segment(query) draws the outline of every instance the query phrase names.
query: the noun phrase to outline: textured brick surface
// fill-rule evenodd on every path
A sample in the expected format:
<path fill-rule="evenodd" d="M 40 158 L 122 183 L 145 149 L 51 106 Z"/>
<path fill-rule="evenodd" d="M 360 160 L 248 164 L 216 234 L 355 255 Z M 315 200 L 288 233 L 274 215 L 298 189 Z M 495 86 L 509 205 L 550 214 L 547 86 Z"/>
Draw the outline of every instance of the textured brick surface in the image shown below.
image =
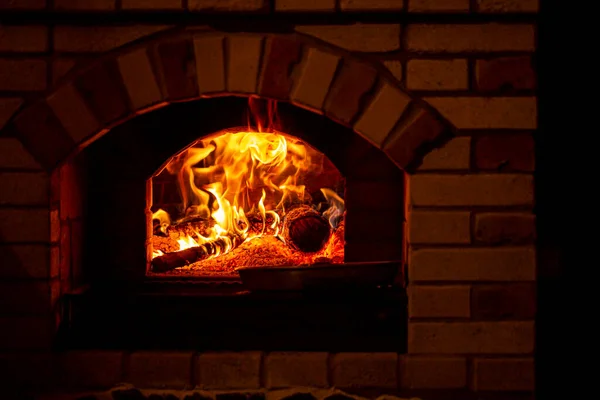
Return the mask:
<path fill-rule="evenodd" d="M 13 168 L 33 170 L 39 170 L 42 168 L 39 164 L 29 153 L 18 139 L 14 138 L 0 138 L 0 167 L 7 168 Z"/>
<path fill-rule="evenodd" d="M 531 175 L 521 175 L 505 174 L 449 175 L 417 174 L 411 177 L 411 189 L 410 193 L 411 203 L 416 206 L 488 206 L 533 205 L 533 180 Z"/>
<path fill-rule="evenodd" d="M 470 157 L 471 137 L 457 137 L 451 139 L 440 147 L 436 148 L 432 150 L 424 156 L 421 164 L 418 169 L 419 171 L 436 170 L 468 170 L 470 163 Z"/>
<path fill-rule="evenodd" d="M 460 129 L 535 129 L 537 125 L 537 101 L 535 97 L 498 97 L 494 98 L 472 97 L 455 97 L 435 98 L 431 97 L 424 99 L 436 109 L 455 126 Z"/>
<path fill-rule="evenodd" d="M 349 11 L 353 12 L 360 11 L 398 11 L 403 9 L 403 4 L 402 0 L 340 0 L 340 7 L 342 11 Z"/>
<path fill-rule="evenodd" d="M 408 290 L 409 296 L 409 318 L 420 318 L 441 317 L 448 318 L 459 317 L 468 318 L 470 315 L 470 286 L 421 286 L 411 285 Z"/>
<path fill-rule="evenodd" d="M 55 321 L 53 316 L 49 315 L 41 315 L 39 316 L 6 316 L 0 317 L 0 326 L 4 327 L 0 331 L 0 348 L 9 349 L 12 351 L 24 349 L 48 349 L 50 346 L 54 337 L 55 329 Z"/>
<path fill-rule="evenodd" d="M 319 352 L 299 353 L 273 352 L 267 355 L 265 363 L 266 375 L 266 388 L 273 388 L 300 387 L 328 387 L 328 373 L 327 366 L 328 354 Z"/>
<path fill-rule="evenodd" d="M 468 89 L 468 71 L 467 60 L 462 59 L 448 60 L 418 60 L 409 60 L 407 64 L 407 88 L 413 90 L 464 90 Z"/>
<path fill-rule="evenodd" d="M 26 172 L 0 172 L 0 202 L 0 206 L 11 205 L 41 205 L 39 206 L 47 205 L 49 201 L 49 178 L 46 173 Z"/>
<path fill-rule="evenodd" d="M 394 353 L 339 353 L 334 355 L 331 362 L 332 370 L 332 384 L 337 387 L 345 388 L 350 387 L 397 388 L 397 370 L 398 356 Z"/>
<path fill-rule="evenodd" d="M 398 60 L 386 60 L 382 62 L 385 66 L 399 82 L 403 80 L 402 75 L 403 66 L 402 68 L 402 62 Z"/>
<path fill-rule="evenodd" d="M 74 146 L 73 141 L 64 129 L 48 105 L 44 102 L 38 102 L 28 106 L 14 118 L 14 127 L 28 152 L 32 154 L 36 160 L 46 168 L 52 168 L 70 152 Z"/>
<path fill-rule="evenodd" d="M 477 60 L 475 69 L 476 77 L 476 82 L 478 90 L 488 91 L 518 89 L 534 89 L 536 86 L 536 79 L 531 57 L 527 56 L 509 57 Z"/>
<path fill-rule="evenodd" d="M 328 11 L 333 12 L 335 9 L 335 0 L 275 0 L 275 11 L 285 11 L 308 12 L 326 12 Z"/>
<path fill-rule="evenodd" d="M 32 389 L 46 389 L 55 383 L 55 373 L 53 357 L 51 353 L 42 351 L 0 354 L 0 373 L 3 378 L 3 383 L 9 387 L 8 391 L 10 394 L 11 389 L 17 387 L 26 387 Z"/>
<path fill-rule="evenodd" d="M 46 5 L 46 0 L 6 0 L 1 2 L 0 3 L 0 10 L 4 9 L 25 10 L 36 10 L 43 9 Z"/>
<path fill-rule="evenodd" d="M 82 10 L 89 11 L 87 10 L 102 11 L 113 10 L 115 7 L 115 0 L 54 0 L 54 8 L 58 10 Z"/>
<path fill-rule="evenodd" d="M 257 352 L 242 352 L 240 353 L 207 353 L 199 355 L 196 368 L 197 374 L 197 383 L 200 388 L 207 389 L 258 389 L 260 386 L 260 375 L 261 353 Z"/>
<path fill-rule="evenodd" d="M 10 97 L 6 98 L 0 98 L 0 130 L 5 124 L 20 107 L 23 103 L 23 99 L 16 97 Z M 4 157 L 0 157 L 0 165 L 4 165 Z M 0 142 L 0 152 L 3 152 L 5 150 L 1 147 L 2 142 Z M 5 139 L 0 139 L 1 140 L 7 140 Z"/>
<path fill-rule="evenodd" d="M 476 285 L 473 287 L 471 304 L 472 310 L 472 317 L 478 319 L 496 319 L 501 318 L 508 319 L 534 319 L 536 310 L 536 292 L 534 283 L 514 283 L 506 285 Z"/>
<path fill-rule="evenodd" d="M 198 84 L 196 78 L 196 72 L 194 48 L 192 42 L 186 39 L 181 39 L 160 43 L 156 47 L 156 55 L 158 60 L 159 68 L 162 74 L 162 80 L 164 87 L 164 93 L 169 100 L 187 99 L 198 95 Z"/>
<path fill-rule="evenodd" d="M 40 91 L 45 90 L 47 85 L 46 80 L 46 61 L 39 59 L 0 59 L 0 90 L 17 91 Z"/>
<path fill-rule="evenodd" d="M 535 377 L 534 370 L 534 360 L 531 358 L 520 358 L 516 359 L 474 359 L 474 389 L 477 391 L 532 391 L 534 388 Z"/>
<path fill-rule="evenodd" d="M 121 75 L 132 105 L 133 109 L 137 110 L 150 105 L 162 101 L 162 96 L 147 53 L 146 49 L 140 49 L 118 57 L 117 61 Z"/>
<path fill-rule="evenodd" d="M 55 92 L 48 96 L 47 102 L 55 114 L 66 131 L 77 144 L 101 129 L 99 122 L 85 103 L 82 97 L 74 86 L 70 83 L 62 86 Z"/>
<path fill-rule="evenodd" d="M 409 261 L 409 274 L 411 281 L 531 281 L 535 279 L 535 250 L 531 247 L 523 248 L 498 248 L 490 249 L 484 248 L 462 249 L 424 249 L 411 251 Z"/>
<path fill-rule="evenodd" d="M 407 50 L 414 51 L 451 53 L 457 52 L 480 51 L 484 52 L 505 51 L 533 51 L 535 47 L 535 35 L 533 25 L 517 24 L 503 24 L 491 23 L 478 25 L 418 24 L 412 24 L 407 26 L 404 34 L 406 38 Z"/>
<path fill-rule="evenodd" d="M 54 85 L 61 79 L 67 75 L 77 65 L 78 61 L 76 58 L 66 57 L 57 57 L 52 62 L 52 81 Z"/>
<path fill-rule="evenodd" d="M 122 0 L 122 8 L 125 9 L 152 10 L 174 10 L 183 9 L 182 0 Z"/>
<path fill-rule="evenodd" d="M 0 27 L 0 51 L 5 52 L 42 52 L 47 50 L 48 46 L 48 28 L 44 26 L 8 26 L 4 25 Z"/>
<path fill-rule="evenodd" d="M 0 268 L 0 277 L 5 278 L 36 278 L 40 279 L 44 278 L 55 277 L 57 271 L 52 270 L 50 264 L 50 258 L 51 248 L 47 245 L 6 245 L 0 245 L 0 259 L 2 259 L 2 268 Z"/>
<path fill-rule="evenodd" d="M 413 322 L 409 323 L 408 336 L 408 353 L 439 354 L 453 354 L 457 353 L 474 354 L 480 353 L 489 354 L 525 354 L 533 352 L 534 342 L 534 322 Z"/>
<path fill-rule="evenodd" d="M 291 71 L 296 64 L 300 61 L 302 48 L 301 44 L 296 40 L 285 38 L 277 37 L 269 40 L 266 47 L 265 58 L 260 86 L 259 93 L 265 96 L 274 98 L 285 99 L 289 97 L 290 91 L 293 83 Z"/>
<path fill-rule="evenodd" d="M 349 124 L 359 112 L 362 101 L 364 97 L 372 88 L 376 81 L 377 72 L 367 64 L 351 61 L 349 62 L 344 62 L 338 72 L 327 97 L 325 104 L 325 108 L 326 114 L 344 123 Z"/>
<path fill-rule="evenodd" d="M 385 52 L 399 49 L 400 45 L 400 25 L 392 24 L 356 24 L 352 25 L 315 25 L 299 26 L 295 29 L 301 33 L 316 37 L 324 41 L 348 50 L 368 52 Z"/>
<path fill-rule="evenodd" d="M 384 150 L 389 157 L 399 166 L 403 169 L 409 167 L 412 169 L 414 165 L 418 164 L 423 154 L 423 148 L 435 142 L 445 132 L 445 127 L 433 113 L 428 110 L 419 107 L 411 109 L 409 113 L 401 120 L 385 143 Z"/>
<path fill-rule="evenodd" d="M 24 314 L 39 314 L 50 313 L 56 305 L 60 291 L 58 284 L 58 280 L 38 280 L 34 281 L 24 281 L 0 283 L 0 312 L 13 315 Z"/>
<path fill-rule="evenodd" d="M 414 12 L 469 12 L 469 0 L 409 0 L 408 7 L 409 11 Z"/>
<path fill-rule="evenodd" d="M 476 166 L 481 170 L 516 171 L 532 172 L 534 169 L 535 146 L 533 136 L 529 134 L 521 134 L 513 135 L 507 134 L 505 135 L 490 135 L 481 137 L 476 140 L 474 152 Z"/>
<path fill-rule="evenodd" d="M 262 9 L 266 4 L 266 0 L 188 0 L 188 6 L 190 10 L 195 11 L 201 10 L 226 11 L 256 11 Z"/>
<path fill-rule="evenodd" d="M 477 0 L 477 10 L 481 12 L 493 13 L 502 12 L 537 12 L 539 9 L 539 0 Z"/>
<path fill-rule="evenodd" d="M 96 118 L 101 124 L 106 125 L 126 116 L 130 113 L 129 105 L 127 99 L 127 93 L 121 79 L 117 63 L 114 59 L 110 59 L 101 64 L 98 64 L 87 70 L 76 78 L 74 85 L 85 102 Z"/>
<path fill-rule="evenodd" d="M 196 72 L 199 89 L 201 93 L 220 92 L 225 90 L 225 76 L 224 55 L 223 44 L 225 39 L 221 36 L 200 36 L 194 39 L 194 47 L 196 63 Z"/>
<path fill-rule="evenodd" d="M 48 209 L 30 209 L 0 208 L 0 235 L 5 243 L 16 242 L 44 242 L 48 243 L 50 238 L 49 213 Z"/>
<path fill-rule="evenodd" d="M 404 112 L 411 100 L 410 97 L 395 86 L 386 82 L 378 90 L 373 97 L 370 103 L 364 111 L 354 126 L 355 130 L 363 134 L 365 138 L 379 147 L 384 141 Z"/>
<path fill-rule="evenodd" d="M 60 359 L 61 377 L 68 386 L 75 387 L 92 387 L 96 388 L 110 387 L 121 381 L 122 377 L 122 361 L 123 353 L 116 351 L 71 351 L 63 354 Z"/>
<path fill-rule="evenodd" d="M 238 36 L 227 38 L 227 87 L 228 91 L 246 93 L 255 93 L 257 85 L 262 47 L 263 38 L 258 36 Z"/>
<path fill-rule="evenodd" d="M 535 217 L 533 214 L 521 213 L 478 213 L 475 217 L 475 240 L 479 242 L 493 245 L 504 244 L 522 244 L 534 242 L 536 236 Z"/>
<path fill-rule="evenodd" d="M 98 27 L 68 26 L 57 26 L 54 30 L 54 47 L 57 52 L 104 52 L 120 46 L 137 39 L 157 32 L 166 29 L 168 26 L 160 25 L 134 25 L 132 26 Z"/>
<path fill-rule="evenodd" d="M 401 385 L 404 388 L 417 389 L 458 389 L 466 387 L 467 379 L 467 360 L 463 357 L 428 357 L 406 356 L 401 362 L 400 368 L 402 372 Z"/>
<path fill-rule="evenodd" d="M 175 388 L 182 389 L 190 385 L 191 374 L 192 352 L 137 352 L 130 355 L 128 379 L 135 385 L 141 387 Z"/>
<path fill-rule="evenodd" d="M 305 54 L 301 71 L 297 82 L 290 97 L 294 102 L 309 106 L 321 110 L 340 59 L 338 56 L 311 47 Z"/>
<path fill-rule="evenodd" d="M 411 211 L 409 219 L 409 242 L 413 244 L 462 244 L 470 242 L 470 212 L 464 212 L 424 211 Z"/>

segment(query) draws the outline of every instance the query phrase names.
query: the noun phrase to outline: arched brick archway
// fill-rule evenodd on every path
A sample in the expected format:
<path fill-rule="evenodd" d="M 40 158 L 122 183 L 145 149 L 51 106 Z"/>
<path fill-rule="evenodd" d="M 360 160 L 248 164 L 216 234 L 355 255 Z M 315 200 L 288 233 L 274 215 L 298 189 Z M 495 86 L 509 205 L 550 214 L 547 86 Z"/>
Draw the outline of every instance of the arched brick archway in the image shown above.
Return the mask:
<path fill-rule="evenodd" d="M 142 43 L 107 55 L 82 70 L 74 73 L 46 97 L 22 109 L 5 128 L 17 136 L 45 169 L 52 170 L 70 155 L 97 139 L 113 127 L 132 117 L 175 102 L 227 95 L 256 96 L 281 100 L 326 116 L 352 129 L 385 153 L 399 167 L 410 172 L 430 148 L 451 135 L 453 129 L 448 122 L 423 102 L 408 95 L 389 74 L 378 65 L 353 56 L 342 50 L 325 45 L 298 34 L 255 34 L 207 32 L 188 33 Z"/>

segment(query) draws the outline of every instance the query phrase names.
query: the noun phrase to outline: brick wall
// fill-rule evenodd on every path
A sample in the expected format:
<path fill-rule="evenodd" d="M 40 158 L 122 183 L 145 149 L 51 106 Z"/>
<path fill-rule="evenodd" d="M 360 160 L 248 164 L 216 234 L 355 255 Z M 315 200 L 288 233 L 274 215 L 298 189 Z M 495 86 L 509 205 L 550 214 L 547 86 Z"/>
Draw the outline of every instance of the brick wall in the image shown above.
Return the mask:
<path fill-rule="evenodd" d="M 535 20 L 510 15 L 537 12 L 537 1 L 500 0 L 312 1 L 277 0 L 272 4 L 262 1 L 71 1 L 16 0 L 0 3 L 0 9 L 19 13 L 10 24 L 0 25 L 0 254 L 3 262 L 0 272 L 0 348 L 4 349 L 2 371 L 26 388 L 32 375 L 41 384 L 47 375 L 30 373 L 37 368 L 48 372 L 48 365 L 66 366 L 87 387 L 111 385 L 126 378 L 143 386 L 149 377 L 168 386 L 216 381 L 227 387 L 228 371 L 252 371 L 253 377 L 234 379 L 246 388 L 290 386 L 372 386 L 410 391 L 475 392 L 482 396 L 492 392 L 527 393 L 533 389 L 533 363 L 536 265 L 533 183 L 533 135 L 537 127 L 536 82 L 533 54 L 536 46 Z M 65 183 L 78 180 L 71 161 L 58 168 L 59 163 L 123 119 L 173 101 L 224 92 L 250 93 L 291 100 L 294 104 L 319 112 L 353 129 L 409 172 L 409 354 L 267 355 L 219 360 L 219 368 L 210 367 L 213 355 L 165 355 L 123 355 L 119 352 L 52 355 L 38 350 L 48 349 L 61 317 L 57 304 L 62 293 L 70 289 L 80 266 L 77 240 L 81 214 L 77 194 L 64 191 Z M 213 33 L 206 18 L 182 26 L 183 19 L 157 17 L 156 9 L 190 12 L 216 11 L 222 22 L 228 11 L 256 12 L 265 21 L 283 20 L 287 25 L 280 50 L 274 53 L 279 36 Z M 55 24 L 41 17 L 27 19 L 27 10 L 53 9 L 82 12 L 94 26 L 69 23 L 69 17 Z M 100 15 L 112 10 L 119 16 L 122 9 L 149 11 L 124 23 L 102 24 Z M 286 368 L 326 363 L 308 373 L 286 375 Z M 165 362 L 169 373 L 154 377 L 153 366 Z M 255 363 L 269 366 L 261 379 Z M 115 374 L 93 372 L 99 364 Z M 287 52 L 299 43 L 301 53 Z M 270 53 L 279 61 L 268 65 Z M 305 22 L 293 16 L 302 11 Z M 14 352 L 25 348 L 27 357 Z"/>

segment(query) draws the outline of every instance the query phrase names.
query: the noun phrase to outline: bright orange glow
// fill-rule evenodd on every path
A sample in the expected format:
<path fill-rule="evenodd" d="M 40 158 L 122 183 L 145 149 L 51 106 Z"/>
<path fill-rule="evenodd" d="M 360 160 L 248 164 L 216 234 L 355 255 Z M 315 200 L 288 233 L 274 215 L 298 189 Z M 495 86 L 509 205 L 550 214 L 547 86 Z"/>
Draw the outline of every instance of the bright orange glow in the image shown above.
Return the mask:
<path fill-rule="evenodd" d="M 152 216 L 155 223 L 155 232 L 166 234 L 168 230 L 190 221 L 206 221 L 201 228 L 186 227 L 185 233 L 180 233 L 176 241 L 178 247 L 167 252 L 189 249 L 219 240 L 222 244 L 207 258 L 215 258 L 228 253 L 240 244 L 258 238 L 269 236 L 286 243 L 282 231 L 287 210 L 300 205 L 311 206 L 328 221 L 334 232 L 343 217 L 345 201 L 331 188 L 320 188 L 324 201 L 317 205 L 313 203 L 305 181 L 306 175 L 319 176 L 323 168 L 323 155 L 297 138 L 278 132 L 271 128 L 277 116 L 272 102 L 263 123 L 257 118 L 257 129 L 227 130 L 198 141 L 166 163 L 164 170 L 176 178 L 181 200 L 181 213 L 176 221 L 164 209 L 158 209 Z M 333 234 L 330 239 L 320 252 L 312 254 L 313 258 L 332 257 Z M 166 253 L 155 248 L 152 253 L 152 259 Z M 251 111 L 256 112 L 250 101 Z"/>

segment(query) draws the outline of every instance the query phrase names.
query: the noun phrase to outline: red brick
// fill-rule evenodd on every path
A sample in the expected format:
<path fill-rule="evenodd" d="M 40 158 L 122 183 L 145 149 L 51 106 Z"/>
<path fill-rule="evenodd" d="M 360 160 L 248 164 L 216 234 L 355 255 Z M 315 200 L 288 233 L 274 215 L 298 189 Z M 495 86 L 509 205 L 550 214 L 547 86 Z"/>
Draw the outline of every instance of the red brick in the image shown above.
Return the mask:
<path fill-rule="evenodd" d="M 53 355 L 49 352 L 44 352 L 40 351 L 31 353 L 20 352 L 16 353 L 9 353 L 0 355 L 0 375 L 3 383 L 8 383 L 8 387 L 23 387 L 39 389 L 44 389 L 52 386 L 55 382 L 55 372 Z"/>
<path fill-rule="evenodd" d="M 45 278 L 54 277 L 55 275 L 51 274 L 50 259 L 50 247 L 47 245 L 10 245 L 2 244 L 0 247 L 0 258 L 2 261 L 2 268 L 0 268 L 0 278 Z"/>
<path fill-rule="evenodd" d="M 260 386 L 260 366 L 262 356 L 260 352 L 240 352 L 238 353 L 228 352 L 222 353 L 205 353 L 199 355 L 197 363 L 197 386 L 203 389 L 258 389 Z"/>
<path fill-rule="evenodd" d="M 312 25 L 296 26 L 296 31 L 315 37 L 332 45 L 343 48 L 347 50 L 361 52 L 387 52 L 399 50 L 400 46 L 401 32 L 401 28 L 399 24 L 365 23 L 357 23 L 348 25 Z"/>
<path fill-rule="evenodd" d="M 535 147 L 532 135 L 526 134 L 503 134 L 499 135 L 489 135 L 477 139 L 475 145 L 475 159 L 476 165 L 480 170 L 515 171 L 519 171 L 532 172 L 534 169 Z"/>
<path fill-rule="evenodd" d="M 75 144 L 68 134 L 64 129 L 57 118 L 45 102 L 36 102 L 25 109 L 14 118 L 14 125 L 18 134 L 25 147 L 34 157 L 39 162 L 47 169 L 51 169 L 60 161 L 65 158 L 70 151 L 74 148 Z"/>
<path fill-rule="evenodd" d="M 0 10 L 4 9 L 27 10 L 32 10 L 41 9 L 45 8 L 46 4 L 46 0 L 8 0 L 0 2 Z"/>
<path fill-rule="evenodd" d="M 533 243 L 536 238 L 535 216 L 533 214 L 519 213 L 477 213 L 475 220 L 475 240 L 479 242 L 493 245 L 506 244 L 526 244 Z"/>
<path fill-rule="evenodd" d="M 505 285 L 475 285 L 472 290 L 471 305 L 471 317 L 477 319 L 534 319 L 536 311 L 536 292 L 534 283 L 512 283 Z"/>
<path fill-rule="evenodd" d="M 490 354 L 528 354 L 533 352 L 534 346 L 534 322 L 507 321 L 505 322 L 410 322 L 408 332 L 408 352 L 426 354 L 479 354 L 483 353 Z"/>
<path fill-rule="evenodd" d="M 333 83 L 325 102 L 325 110 L 326 114 L 338 120 L 348 124 L 356 117 L 360 110 L 361 106 L 361 102 L 366 94 L 373 88 L 377 78 L 377 72 L 372 68 L 364 64 L 354 61 L 344 62 Z"/>
<path fill-rule="evenodd" d="M 0 131 L 6 123 L 15 113 L 21 106 L 24 102 L 23 98 L 15 97 L 11 97 L 7 98 L 0 98 Z M 4 152 L 9 153 L 9 151 L 6 151 L 3 147 L 4 143 L 0 143 L 0 151 L 3 153 L 0 153 L 0 160 L 2 160 L 0 165 L 5 166 L 4 156 Z M 5 138 L 0 138 L 0 140 L 4 141 L 8 140 Z"/>
<path fill-rule="evenodd" d="M 122 0 L 122 9 L 149 10 L 177 10 L 182 9 L 183 5 L 181 0 Z"/>
<path fill-rule="evenodd" d="M 421 108 L 414 108 L 409 114 L 402 118 L 400 123 L 390 135 L 387 142 L 384 146 L 384 150 L 389 157 L 401 168 L 409 168 L 416 165 L 424 155 L 427 147 L 433 147 L 433 142 L 441 136 L 445 131 L 444 125 L 429 111 Z"/>
<path fill-rule="evenodd" d="M 23 170 L 33 170 L 38 171 L 42 169 L 40 165 L 37 162 L 25 148 L 19 139 L 11 137 L 0 138 L 0 158 L 1 162 L 0 166 L 3 168 L 17 168 Z"/>
<path fill-rule="evenodd" d="M 266 388 L 273 388 L 302 387 L 328 387 L 328 371 L 327 367 L 328 353 L 315 352 L 303 353 L 274 352 L 268 355 L 265 362 L 266 374 Z"/>
<path fill-rule="evenodd" d="M 84 52 L 88 53 L 105 52 L 135 40 L 168 28 L 168 26 L 162 25 L 130 25 L 126 26 L 56 26 L 54 30 L 54 49 L 58 52 Z"/>
<path fill-rule="evenodd" d="M 470 243 L 470 212 L 456 212 L 452 211 L 448 212 L 432 211 L 411 211 L 409 219 L 409 242 L 413 244 L 451 244 Z"/>
<path fill-rule="evenodd" d="M 50 228 L 49 226 L 50 218 L 48 209 L 32 209 L 10 208 L 0 208 L 0 235 L 5 243 L 18 242 L 41 242 L 50 243 Z"/>
<path fill-rule="evenodd" d="M 407 73 L 406 84 L 408 89 L 413 90 L 468 90 L 468 67 L 467 60 L 463 59 L 445 60 L 424 60 L 412 59 L 407 62 Z"/>
<path fill-rule="evenodd" d="M 9 172 L 8 172 L 0 172 L 0 188 L 3 188 L 0 192 L 0 206 L 7 205 L 48 205 L 49 201 L 49 179 L 46 173 Z"/>
<path fill-rule="evenodd" d="M 47 75 L 47 61 L 40 59 L 0 59 L 0 90 L 13 91 L 42 91 L 46 89 L 47 85 L 46 77 Z"/>
<path fill-rule="evenodd" d="M 396 0 L 340 0 L 340 7 L 342 11 L 356 12 L 357 11 L 399 11 L 403 9 L 403 2 Z"/>
<path fill-rule="evenodd" d="M 0 330 L 0 348 L 5 349 L 9 349 L 12 351 L 19 349 L 49 349 L 53 341 L 56 330 L 56 322 L 53 315 L 42 315 L 38 316 L 20 316 L 0 317 L 0 326 L 3 326 Z"/>
<path fill-rule="evenodd" d="M 5 25 L 0 27 L 0 51 L 13 52 L 42 52 L 47 50 L 48 44 L 48 28 L 44 26 L 7 26 Z"/>
<path fill-rule="evenodd" d="M 84 100 L 99 121 L 106 125 L 126 116 L 130 113 L 130 108 L 128 102 L 128 96 L 125 88 L 122 82 L 118 66 L 115 60 L 108 60 L 104 62 L 96 65 L 82 73 L 75 81 L 75 85 Z"/>
<path fill-rule="evenodd" d="M 83 202 L 82 198 L 83 182 L 82 172 L 78 169 L 74 161 L 69 161 L 61 166 L 59 170 L 60 188 L 60 215 L 62 220 L 80 217 L 83 215 Z"/>
<path fill-rule="evenodd" d="M 402 388 L 417 389 L 460 389 L 466 387 L 467 379 L 467 360 L 463 357 L 422 357 L 408 356 L 402 358 L 400 370 L 402 375 L 401 384 Z"/>
<path fill-rule="evenodd" d="M 157 45 L 156 50 L 157 61 L 164 86 L 165 96 L 168 100 L 173 100 L 197 97 L 199 92 L 196 76 L 196 70 L 193 44 L 190 40 L 184 39 L 165 42 Z"/>
<path fill-rule="evenodd" d="M 0 283 L 0 312 L 8 314 L 40 314 L 49 313 L 53 311 L 59 296 L 59 286 L 57 280 L 34 281 L 21 281 L 5 283 Z"/>
<path fill-rule="evenodd" d="M 409 11 L 414 12 L 469 12 L 469 0 L 409 0 Z"/>
<path fill-rule="evenodd" d="M 266 60 L 263 68 L 262 77 L 262 81 L 260 87 L 260 94 L 264 96 L 281 99 L 288 99 L 293 82 L 291 74 L 292 67 L 300 61 L 302 46 L 298 41 L 286 38 L 276 37 L 268 41 L 268 48 L 266 54 Z"/>
<path fill-rule="evenodd" d="M 266 4 L 266 0 L 188 0 L 188 6 L 190 11 L 206 10 L 209 11 L 257 11 L 265 8 Z"/>
<path fill-rule="evenodd" d="M 115 8 L 115 0 L 54 0 L 54 5 L 55 9 L 60 10 L 104 11 L 111 10 Z"/>
<path fill-rule="evenodd" d="M 380 388 L 397 388 L 398 384 L 397 374 L 398 366 L 398 356 L 394 353 L 338 353 L 333 356 L 332 361 L 332 382 L 333 386 L 343 388 L 359 387 Z"/>
<path fill-rule="evenodd" d="M 104 350 L 102 351 L 75 351 L 64 353 L 60 359 L 60 371 L 65 384 L 74 388 L 106 388 L 111 387 L 117 383 L 122 381 L 122 362 L 123 354 L 118 351 L 112 351 Z"/>
<path fill-rule="evenodd" d="M 477 391 L 533 391 L 535 385 L 534 360 L 531 358 L 519 358 L 515 359 L 474 359 L 474 389 Z"/>
<path fill-rule="evenodd" d="M 497 13 L 508 12 L 512 13 L 519 12 L 537 12 L 539 9 L 539 0 L 477 0 L 477 11 L 488 13 Z"/>
<path fill-rule="evenodd" d="M 68 58 L 57 58 L 52 61 L 52 83 L 56 85 L 56 83 L 64 77 L 71 71 L 72 71 L 78 62 L 78 59 Z"/>
<path fill-rule="evenodd" d="M 284 12 L 288 11 L 301 12 L 325 12 L 329 11 L 331 12 L 335 11 L 335 0 L 275 0 L 275 10 Z"/>
<path fill-rule="evenodd" d="M 130 355 L 129 368 L 129 380 L 138 387 L 172 388 L 181 389 L 191 386 L 191 376 L 192 356 L 192 352 L 137 352 Z"/>
<path fill-rule="evenodd" d="M 536 85 L 536 78 L 531 58 L 527 56 L 521 57 L 509 57 L 484 60 L 478 60 L 476 64 L 476 80 L 478 89 L 485 91 L 509 90 L 514 89 L 535 89 Z"/>
<path fill-rule="evenodd" d="M 459 318 L 468 318 L 470 315 L 470 286 L 421 286 L 411 285 L 408 290 L 409 296 L 409 318 L 428 318 L 441 317 L 448 318 L 452 317 Z"/>

